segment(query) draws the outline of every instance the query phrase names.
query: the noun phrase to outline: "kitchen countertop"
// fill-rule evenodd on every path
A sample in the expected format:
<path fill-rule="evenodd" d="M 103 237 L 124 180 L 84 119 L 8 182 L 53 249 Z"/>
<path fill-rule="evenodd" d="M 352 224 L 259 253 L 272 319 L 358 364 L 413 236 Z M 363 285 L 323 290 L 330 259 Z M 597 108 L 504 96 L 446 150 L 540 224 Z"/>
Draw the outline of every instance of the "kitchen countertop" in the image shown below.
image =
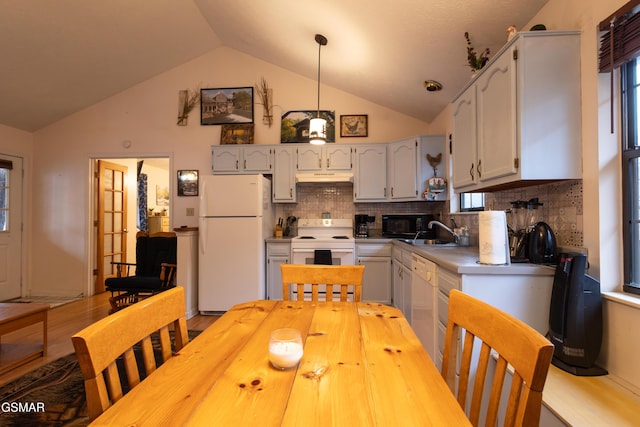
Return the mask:
<path fill-rule="evenodd" d="M 290 243 L 292 237 L 287 236 L 285 237 L 278 237 L 272 236 L 265 239 L 266 244 L 267 243 Z"/>
<path fill-rule="evenodd" d="M 459 246 L 440 246 L 436 245 L 414 246 L 395 239 L 378 236 L 364 238 L 355 238 L 355 243 L 392 243 L 417 254 L 437 264 L 441 267 L 458 274 L 489 275 L 530 275 L 553 276 L 555 272 L 555 267 L 528 263 L 515 263 L 508 265 L 488 265 L 479 263 L 478 246 L 472 246 L 465 247 Z M 271 237 L 265 239 L 266 243 L 283 243 L 290 242 L 291 237 L 285 237 L 279 238 Z"/>
<path fill-rule="evenodd" d="M 496 275 L 534 275 L 553 276 L 555 273 L 555 267 L 526 263 L 513 263 L 509 265 L 488 265 L 479 263 L 478 247 L 459 247 L 453 246 L 438 247 L 437 245 L 416 247 L 402 242 L 396 242 L 396 244 L 403 245 L 410 250 L 434 262 L 443 268 L 459 274 L 472 274 L 483 275 L 487 274 Z"/>

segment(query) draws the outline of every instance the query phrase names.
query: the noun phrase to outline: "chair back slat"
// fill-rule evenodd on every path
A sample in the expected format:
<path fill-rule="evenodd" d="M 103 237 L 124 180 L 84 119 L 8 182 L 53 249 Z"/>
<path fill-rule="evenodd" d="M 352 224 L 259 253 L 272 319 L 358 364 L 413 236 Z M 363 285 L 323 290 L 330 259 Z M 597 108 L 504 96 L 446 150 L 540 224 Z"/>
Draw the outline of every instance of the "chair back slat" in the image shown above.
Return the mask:
<path fill-rule="evenodd" d="M 148 375 L 155 370 L 156 364 L 149 336 L 159 330 L 162 362 L 172 356 L 171 343 L 168 326 L 173 325 L 175 341 L 175 350 L 179 351 L 188 341 L 184 288 L 176 287 L 155 295 L 117 312 L 87 327 L 73 336 L 72 340 L 84 379 L 89 417 L 93 420 L 122 396 L 123 390 L 115 360 L 122 356 L 129 388 L 135 387 L 140 381 L 137 364 L 133 348 L 137 344 L 142 342 L 144 372 Z"/>
<path fill-rule="evenodd" d="M 500 409 L 500 398 L 505 395 L 504 382 L 508 376 L 506 372 L 514 370 L 505 408 L 505 426 L 538 426 L 542 402 L 542 394 L 553 353 L 553 345 L 537 331 L 518 319 L 490 305 L 457 290 L 452 290 L 449 295 L 448 320 L 446 331 L 442 367 L 442 375 L 463 409 L 468 411 L 468 418 L 474 426 L 478 426 L 483 415 L 487 426 L 496 426 Z M 483 392 L 490 386 L 486 412 L 482 413 Z M 492 359 L 496 360 L 495 371 L 492 378 L 488 378 L 489 364 Z M 481 348 L 474 354 L 473 349 L 478 341 Z M 458 365 L 458 347 L 461 342 L 462 349 Z M 470 395 L 471 401 L 467 406 L 466 398 Z M 459 376 L 456 382 L 457 371 L 459 365 Z M 471 384 L 473 370 L 475 378 Z"/>
<path fill-rule="evenodd" d="M 298 302 L 304 300 L 304 290 L 305 284 L 311 286 L 311 297 L 312 301 L 320 301 L 320 286 L 324 286 L 325 294 L 325 298 L 330 301 L 333 297 L 333 287 L 340 287 L 340 301 L 347 301 L 348 295 L 348 290 L 352 289 L 353 295 L 353 299 L 356 303 L 361 300 L 362 279 L 364 270 L 364 266 L 360 265 L 351 266 L 339 265 L 311 265 L 281 264 L 283 295 L 283 300 L 289 300 L 290 285 L 294 285 L 296 289 Z"/>

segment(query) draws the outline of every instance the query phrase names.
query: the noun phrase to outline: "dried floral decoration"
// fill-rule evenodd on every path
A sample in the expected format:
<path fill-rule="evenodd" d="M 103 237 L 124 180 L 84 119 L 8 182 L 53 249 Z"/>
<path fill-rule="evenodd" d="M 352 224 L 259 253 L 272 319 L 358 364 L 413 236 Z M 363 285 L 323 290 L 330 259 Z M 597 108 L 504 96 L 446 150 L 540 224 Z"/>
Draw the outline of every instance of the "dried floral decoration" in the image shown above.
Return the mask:
<path fill-rule="evenodd" d="M 271 127 L 273 120 L 273 111 L 272 113 L 273 106 L 273 91 L 268 85 L 266 80 L 263 76 L 259 85 L 260 86 L 256 85 L 256 91 L 259 97 L 264 108 L 263 117 L 263 123 Z"/>
<path fill-rule="evenodd" d="M 467 56 L 468 62 L 472 70 L 476 71 L 481 69 L 485 66 L 489 59 L 490 50 L 491 49 L 487 48 L 478 56 L 470 41 L 469 33 L 465 31 L 464 35 L 467 42 Z"/>
<path fill-rule="evenodd" d="M 186 125 L 189 114 L 192 111 L 199 101 L 200 97 L 200 87 L 193 90 L 186 90 L 180 91 L 181 102 L 182 103 L 179 114 L 177 125 Z"/>

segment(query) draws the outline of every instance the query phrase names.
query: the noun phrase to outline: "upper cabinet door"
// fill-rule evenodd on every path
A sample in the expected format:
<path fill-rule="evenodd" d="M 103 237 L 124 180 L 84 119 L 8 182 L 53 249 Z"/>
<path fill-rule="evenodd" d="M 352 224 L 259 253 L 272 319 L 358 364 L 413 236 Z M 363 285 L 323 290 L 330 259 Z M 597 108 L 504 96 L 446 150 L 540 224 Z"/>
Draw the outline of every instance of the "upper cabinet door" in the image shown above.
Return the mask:
<path fill-rule="evenodd" d="M 328 171 L 348 171 L 352 170 L 352 147 L 349 145 L 335 144 L 325 145 L 326 158 L 325 161 L 325 169 Z"/>
<path fill-rule="evenodd" d="M 353 147 L 354 153 L 355 172 L 354 181 L 354 200 L 359 202 L 366 201 L 377 201 L 379 202 L 387 200 L 387 178 L 386 174 L 387 166 L 387 148 L 386 144 L 358 145 Z"/>
<path fill-rule="evenodd" d="M 453 185 L 456 189 L 472 186 L 477 183 L 476 160 L 477 162 L 477 134 L 476 111 L 476 85 L 470 87 L 454 102 L 453 109 L 453 124 L 452 159 L 453 163 L 452 167 Z"/>
<path fill-rule="evenodd" d="M 322 170 L 323 165 L 322 164 L 323 154 L 322 156 L 323 151 L 321 146 L 307 145 L 299 146 L 296 148 L 297 153 L 297 171 L 318 171 Z"/>
<path fill-rule="evenodd" d="M 241 151 L 239 146 L 212 146 L 212 173 L 238 173 L 241 166 Z"/>
<path fill-rule="evenodd" d="M 277 203 L 296 202 L 295 176 L 294 161 L 294 155 L 295 149 L 292 147 L 276 147 L 274 150 L 274 171 L 272 179 L 272 202 Z"/>
<path fill-rule="evenodd" d="M 481 182 L 517 173 L 518 143 L 516 107 L 516 62 L 514 53 L 516 47 L 512 46 L 511 51 L 503 53 L 486 72 L 481 75 L 476 83 L 477 93 L 478 133 L 478 160 L 476 168 L 479 180 Z"/>
<path fill-rule="evenodd" d="M 269 147 L 265 147 L 253 146 L 254 147 L 245 146 L 243 149 L 243 168 L 246 173 L 270 173 L 272 170 L 272 159 L 271 157 L 273 149 Z"/>
<path fill-rule="evenodd" d="M 389 144 L 390 164 L 389 183 L 391 200 L 413 200 L 417 199 L 419 191 L 418 186 L 418 163 L 417 159 L 418 143 L 416 139 L 412 138 L 407 140 L 395 143 Z"/>

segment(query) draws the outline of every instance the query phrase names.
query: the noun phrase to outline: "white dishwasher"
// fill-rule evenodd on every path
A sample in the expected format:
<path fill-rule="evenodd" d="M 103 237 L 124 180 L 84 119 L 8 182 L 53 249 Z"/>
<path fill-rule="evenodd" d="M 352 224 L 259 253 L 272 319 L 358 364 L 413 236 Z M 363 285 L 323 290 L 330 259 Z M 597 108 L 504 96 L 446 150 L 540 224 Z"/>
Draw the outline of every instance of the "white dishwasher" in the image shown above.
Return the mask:
<path fill-rule="evenodd" d="M 437 289 L 436 274 L 436 264 L 414 253 L 412 256 L 412 272 L 411 319 L 411 325 L 430 357 L 435 363 L 437 354 L 436 333 L 437 329 L 436 300 Z"/>

